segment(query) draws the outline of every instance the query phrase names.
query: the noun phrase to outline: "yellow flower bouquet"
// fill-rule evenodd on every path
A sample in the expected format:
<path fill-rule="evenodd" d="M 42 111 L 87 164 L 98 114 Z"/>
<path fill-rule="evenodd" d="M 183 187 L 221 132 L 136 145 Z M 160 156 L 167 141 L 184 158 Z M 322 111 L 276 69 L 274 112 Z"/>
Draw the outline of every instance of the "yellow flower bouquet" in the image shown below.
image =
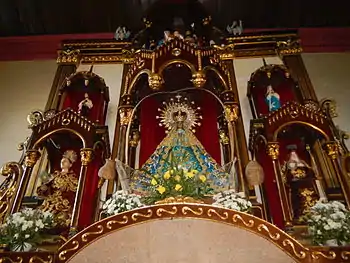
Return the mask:
<path fill-rule="evenodd" d="M 190 197 L 197 199 L 201 199 L 208 195 L 213 194 L 213 190 L 210 185 L 207 181 L 207 177 L 196 170 L 192 169 L 188 170 L 180 165 L 171 164 L 169 170 L 162 174 L 157 174 L 152 177 L 150 184 L 148 187 L 148 194 L 143 201 L 147 204 L 153 204 L 158 201 L 163 200 L 166 198 L 179 196 Z"/>

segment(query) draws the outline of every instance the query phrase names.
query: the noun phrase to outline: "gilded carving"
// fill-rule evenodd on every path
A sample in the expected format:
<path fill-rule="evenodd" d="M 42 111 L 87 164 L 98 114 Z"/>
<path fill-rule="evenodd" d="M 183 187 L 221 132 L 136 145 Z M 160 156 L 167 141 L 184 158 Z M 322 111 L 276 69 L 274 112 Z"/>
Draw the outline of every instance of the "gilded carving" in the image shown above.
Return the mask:
<path fill-rule="evenodd" d="M 328 255 L 327 255 L 324 253 L 319 251 L 315 251 L 311 253 L 313 259 L 319 259 L 320 257 L 320 256 L 327 259 L 332 260 L 334 260 L 336 257 L 337 256 L 335 252 L 333 251 L 327 251 Z"/>
<path fill-rule="evenodd" d="M 235 122 L 238 118 L 239 114 L 239 110 L 238 105 L 234 104 L 226 104 L 225 107 L 225 117 L 227 121 L 231 122 Z"/>
<path fill-rule="evenodd" d="M 58 51 L 58 55 L 57 62 L 59 64 L 75 64 L 79 63 L 80 50 L 76 49 L 70 50 L 72 49 L 65 49 L 67 50 L 62 50 Z"/>
<path fill-rule="evenodd" d="M 88 241 L 88 237 L 92 235 L 98 235 L 103 233 L 104 231 L 104 227 L 102 225 L 98 225 L 97 227 L 98 231 L 88 232 L 83 234 L 81 238 L 83 242 L 87 242 Z"/>
<path fill-rule="evenodd" d="M 198 88 L 202 88 L 206 82 L 206 78 L 204 72 L 200 70 L 192 74 L 192 77 L 191 82 L 193 83 L 194 87 Z"/>
<path fill-rule="evenodd" d="M 236 223 L 238 222 L 238 220 L 242 222 L 246 227 L 252 228 L 254 225 L 255 224 L 253 220 L 250 219 L 247 223 L 242 217 L 243 216 L 237 215 L 239 214 L 234 214 L 232 218 L 232 221 Z"/>
<path fill-rule="evenodd" d="M 219 213 L 214 209 L 210 209 L 207 211 L 207 215 L 210 217 L 212 217 L 214 213 L 217 216 L 222 220 L 226 220 L 230 217 L 229 216 L 227 212 L 223 212 L 223 215 L 222 215 Z"/>
<path fill-rule="evenodd" d="M 24 160 L 25 166 L 30 167 L 34 167 L 34 166 L 39 158 L 40 158 L 40 154 L 39 151 L 35 150 L 28 150 L 25 155 L 25 159 Z"/>
<path fill-rule="evenodd" d="M 289 239 L 284 239 L 282 243 L 284 247 L 290 246 L 292 248 L 294 255 L 301 259 L 303 259 L 307 256 L 306 255 L 305 251 L 301 251 L 299 252 L 296 250 L 294 242 L 293 242 Z"/>
<path fill-rule="evenodd" d="M 76 251 L 80 246 L 80 243 L 78 241 L 74 240 L 71 243 L 72 246 L 73 244 L 73 247 L 66 249 L 60 252 L 58 256 L 60 260 L 65 261 L 67 259 L 66 254 L 70 252 Z"/>
<path fill-rule="evenodd" d="M 279 240 L 281 235 L 278 233 L 272 234 L 268 228 L 265 224 L 259 224 L 257 228 L 258 231 L 261 232 L 264 230 L 268 235 L 270 238 L 276 241 Z"/>
<path fill-rule="evenodd" d="M 198 200 L 191 197 L 183 196 L 178 196 L 174 197 L 169 197 L 163 200 L 157 201 L 156 204 L 164 204 L 181 203 L 205 203 L 201 200 Z"/>
<path fill-rule="evenodd" d="M 164 82 L 163 79 L 159 74 L 155 73 L 151 73 L 150 75 L 149 73 L 148 80 L 149 86 L 152 90 L 156 91 L 160 89 Z"/>
<path fill-rule="evenodd" d="M 135 130 L 131 132 L 131 134 L 129 144 L 130 146 L 136 148 L 139 142 L 140 138 L 140 134 L 138 130 Z"/>
<path fill-rule="evenodd" d="M 228 145 L 229 143 L 229 138 L 224 130 L 221 130 L 219 133 L 220 138 L 220 142 L 224 145 Z"/>
<path fill-rule="evenodd" d="M 85 166 L 86 166 L 92 161 L 93 157 L 93 149 L 89 148 L 84 148 L 80 150 L 81 160 L 82 165 Z"/>
<path fill-rule="evenodd" d="M 29 261 L 29 263 L 35 263 L 39 262 L 44 263 L 52 263 L 53 261 L 53 256 L 49 255 L 48 255 L 46 260 L 42 259 L 41 257 L 35 256 L 31 257 Z"/>
<path fill-rule="evenodd" d="M 269 142 L 267 146 L 267 153 L 273 160 L 277 160 L 279 155 L 279 143 L 277 142 Z"/>
<path fill-rule="evenodd" d="M 287 39 L 289 40 L 281 41 L 277 41 L 277 49 L 279 54 L 282 55 L 289 55 L 298 54 L 302 52 L 302 49 L 300 45 L 300 40 L 298 39 Z"/>
<path fill-rule="evenodd" d="M 121 125 L 126 126 L 131 122 L 131 118 L 133 109 L 132 107 L 122 107 L 119 109 L 120 123 Z"/>
<path fill-rule="evenodd" d="M 188 213 L 189 212 L 190 212 L 195 215 L 199 216 L 203 214 L 204 211 L 202 210 L 204 209 L 199 207 L 197 210 L 198 211 L 196 211 L 189 207 L 185 206 L 182 209 L 182 214 L 187 215 Z"/>
<path fill-rule="evenodd" d="M 342 251 L 341 254 L 342 259 L 347 260 L 349 260 L 350 252 L 350 251 Z"/>
<path fill-rule="evenodd" d="M 107 229 L 111 229 L 114 227 L 111 227 L 115 224 L 125 225 L 126 224 L 129 222 L 129 218 L 128 217 L 124 215 L 122 218 L 123 219 L 122 221 L 116 220 L 112 220 L 108 221 L 106 225 L 107 227 Z"/>
<path fill-rule="evenodd" d="M 163 213 L 165 213 L 171 215 L 175 215 L 178 211 L 177 207 L 175 206 L 174 206 L 169 210 L 162 208 L 157 209 L 156 214 L 157 216 L 161 217 Z"/>
<path fill-rule="evenodd" d="M 13 258 L 7 257 L 1 257 L 0 259 L 0 263 L 9 263 L 7 262 L 14 263 L 21 263 L 23 262 L 23 258 L 18 256 L 17 256 L 15 260 L 11 259 Z"/>
<path fill-rule="evenodd" d="M 339 146 L 337 142 L 333 141 L 329 142 L 328 142 L 324 144 L 324 148 L 328 156 L 332 159 L 337 159 L 339 154 Z"/>
<path fill-rule="evenodd" d="M 137 213 L 137 212 L 132 214 L 131 218 L 132 218 L 133 221 L 138 221 L 138 218 L 142 217 L 143 218 L 151 218 L 153 214 L 153 211 L 150 209 L 148 209 L 146 213 L 147 214 Z"/>

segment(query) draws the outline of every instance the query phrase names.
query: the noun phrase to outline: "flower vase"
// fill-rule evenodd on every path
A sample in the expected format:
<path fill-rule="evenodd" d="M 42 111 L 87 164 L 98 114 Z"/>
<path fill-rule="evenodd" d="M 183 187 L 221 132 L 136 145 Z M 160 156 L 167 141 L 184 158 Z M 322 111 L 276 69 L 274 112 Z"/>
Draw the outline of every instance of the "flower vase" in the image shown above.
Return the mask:
<path fill-rule="evenodd" d="M 328 246 L 333 247 L 338 246 L 338 243 L 336 239 L 329 239 L 331 240 L 327 240 L 324 242 L 324 246 Z"/>
<path fill-rule="evenodd" d="M 23 244 L 19 244 L 15 246 L 14 247 L 12 250 L 14 252 L 29 252 L 32 248 L 32 244 L 25 242 Z"/>

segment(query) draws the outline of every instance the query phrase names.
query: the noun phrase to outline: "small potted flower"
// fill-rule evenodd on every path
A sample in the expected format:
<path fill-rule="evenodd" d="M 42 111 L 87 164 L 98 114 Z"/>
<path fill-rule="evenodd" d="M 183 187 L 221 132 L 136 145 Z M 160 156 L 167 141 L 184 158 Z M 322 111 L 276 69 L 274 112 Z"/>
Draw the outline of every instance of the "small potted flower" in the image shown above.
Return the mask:
<path fill-rule="evenodd" d="M 319 202 L 314 205 L 306 217 L 308 224 L 308 231 L 311 236 L 313 244 L 317 245 L 334 246 L 344 245 L 350 243 L 350 213 L 343 204 L 337 201 L 326 203 Z"/>
<path fill-rule="evenodd" d="M 237 193 L 232 189 L 231 189 L 219 193 L 213 196 L 214 201 L 215 201 L 212 205 L 214 206 L 221 207 L 238 211 L 243 212 L 250 212 L 251 206 L 252 208 L 252 203 L 244 198 L 244 195 L 241 193 Z"/>
<path fill-rule="evenodd" d="M 12 251 L 29 251 L 37 244 L 42 240 L 45 235 L 45 231 L 47 231 L 55 226 L 55 220 L 53 214 L 50 212 L 44 212 L 38 209 L 25 208 L 21 211 L 13 214 L 7 217 L 4 224 L 0 226 L 0 244 L 5 245 Z"/>
<path fill-rule="evenodd" d="M 141 202 L 141 198 L 139 195 L 135 194 L 129 194 L 121 190 L 122 191 L 117 191 L 113 194 L 111 198 L 106 201 L 103 205 L 102 209 L 103 209 L 102 213 L 105 215 L 109 216 L 118 214 L 127 211 L 138 208 L 142 207 L 145 205 Z"/>

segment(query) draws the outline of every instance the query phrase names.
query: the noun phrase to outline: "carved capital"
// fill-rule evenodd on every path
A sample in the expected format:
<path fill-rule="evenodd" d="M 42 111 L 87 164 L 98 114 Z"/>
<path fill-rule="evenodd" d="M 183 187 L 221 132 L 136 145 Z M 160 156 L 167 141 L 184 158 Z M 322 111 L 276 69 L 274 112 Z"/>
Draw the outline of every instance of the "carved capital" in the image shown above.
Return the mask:
<path fill-rule="evenodd" d="M 338 143 L 334 141 L 329 141 L 331 142 L 326 142 L 323 146 L 324 150 L 325 150 L 327 155 L 332 159 L 337 159 L 339 155 L 339 145 Z"/>
<path fill-rule="evenodd" d="M 24 160 L 25 166 L 30 167 L 34 167 L 34 166 L 41 155 L 39 151 L 37 150 L 28 150 L 25 154 L 25 158 Z"/>
<path fill-rule="evenodd" d="M 123 106 L 119 108 L 120 124 L 124 126 L 127 126 L 131 121 L 133 107 L 127 106 Z"/>
<path fill-rule="evenodd" d="M 277 160 L 279 156 L 279 143 L 277 142 L 269 142 L 267 145 L 267 153 L 273 160 Z"/>
<path fill-rule="evenodd" d="M 229 90 L 230 91 L 225 91 L 221 93 L 221 97 L 220 95 L 222 101 L 225 103 L 233 103 L 235 100 L 235 95 L 233 91 Z"/>
<path fill-rule="evenodd" d="M 206 82 L 206 78 L 204 72 L 200 70 L 201 71 L 198 71 L 192 75 L 192 77 L 191 81 L 196 88 L 202 88 Z"/>
<path fill-rule="evenodd" d="M 227 104 L 224 106 L 225 112 L 225 116 L 227 121 L 231 122 L 235 122 L 238 119 L 239 115 L 239 109 L 238 105 L 234 104 Z"/>
<path fill-rule="evenodd" d="M 76 50 L 67 49 L 65 50 L 59 50 L 58 53 L 57 63 L 60 64 L 78 64 L 80 59 L 80 50 L 74 49 Z"/>
<path fill-rule="evenodd" d="M 135 130 L 131 132 L 131 134 L 129 144 L 130 146 L 136 148 L 138 144 L 140 139 L 140 135 L 138 130 Z"/>
<path fill-rule="evenodd" d="M 228 138 L 227 134 L 225 130 L 220 130 L 219 134 L 220 138 L 220 142 L 224 145 L 228 145 L 229 143 L 229 136 Z"/>
<path fill-rule="evenodd" d="M 93 157 L 93 149 L 89 148 L 84 148 L 80 150 L 81 160 L 82 165 L 85 166 L 86 166 L 92 161 Z"/>
<path fill-rule="evenodd" d="M 149 87 L 153 90 L 156 91 L 160 89 L 164 82 L 162 78 L 159 74 L 155 73 L 151 73 L 148 78 Z"/>
<path fill-rule="evenodd" d="M 281 41 L 277 41 L 277 50 L 280 55 L 290 55 L 299 54 L 303 51 L 302 50 L 299 39 L 287 39 L 289 40 Z"/>

